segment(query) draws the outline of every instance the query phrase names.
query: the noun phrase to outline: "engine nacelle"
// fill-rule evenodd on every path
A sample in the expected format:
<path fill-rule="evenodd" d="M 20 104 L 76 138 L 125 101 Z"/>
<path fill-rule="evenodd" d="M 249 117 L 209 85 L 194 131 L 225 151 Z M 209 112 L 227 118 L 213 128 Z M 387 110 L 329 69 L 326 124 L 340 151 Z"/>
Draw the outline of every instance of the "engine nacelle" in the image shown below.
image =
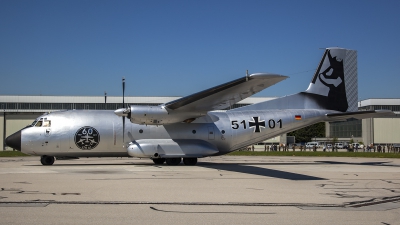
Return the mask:
<path fill-rule="evenodd" d="M 145 106 L 131 105 L 130 108 L 130 113 L 129 118 L 132 123 L 141 124 L 163 124 L 163 120 L 164 122 L 168 117 L 169 113 L 168 112 L 165 108 L 158 106 Z"/>
<path fill-rule="evenodd" d="M 183 122 L 190 123 L 199 117 L 205 115 L 205 113 L 193 112 L 181 112 L 173 110 L 168 111 L 165 107 L 161 105 L 155 106 L 150 106 L 132 105 L 128 108 L 123 108 L 115 110 L 114 113 L 119 116 L 129 118 L 131 122 L 137 124 L 160 125 L 175 123 Z"/>
<path fill-rule="evenodd" d="M 187 157 L 194 157 L 196 158 L 210 156 L 215 154 L 219 152 L 215 146 L 210 143 L 203 140 L 193 139 L 181 139 L 177 140 L 167 139 L 145 139 L 141 140 L 137 140 L 136 142 L 131 143 L 127 149 L 127 151 L 130 156 L 144 158 L 164 158 Z"/>

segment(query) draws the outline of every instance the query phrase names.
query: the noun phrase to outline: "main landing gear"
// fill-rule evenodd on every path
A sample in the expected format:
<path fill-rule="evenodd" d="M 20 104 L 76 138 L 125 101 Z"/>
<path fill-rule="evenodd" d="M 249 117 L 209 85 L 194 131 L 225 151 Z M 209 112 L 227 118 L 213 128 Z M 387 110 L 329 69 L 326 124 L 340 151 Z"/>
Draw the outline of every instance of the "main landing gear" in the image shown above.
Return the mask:
<path fill-rule="evenodd" d="M 41 155 L 41 160 L 40 160 L 43 166 L 44 165 L 53 165 L 55 160 L 56 159 L 52 156 L 43 155 L 42 157 Z"/>
<path fill-rule="evenodd" d="M 182 159 L 182 158 L 154 158 L 153 161 L 156 165 L 162 165 L 165 161 L 167 165 L 177 165 L 181 163 Z M 196 165 L 197 162 L 197 158 L 183 158 L 183 162 L 186 165 Z"/>
<path fill-rule="evenodd" d="M 155 158 L 153 159 L 152 159 L 154 163 L 158 165 L 162 164 L 167 160 L 164 158 Z"/>

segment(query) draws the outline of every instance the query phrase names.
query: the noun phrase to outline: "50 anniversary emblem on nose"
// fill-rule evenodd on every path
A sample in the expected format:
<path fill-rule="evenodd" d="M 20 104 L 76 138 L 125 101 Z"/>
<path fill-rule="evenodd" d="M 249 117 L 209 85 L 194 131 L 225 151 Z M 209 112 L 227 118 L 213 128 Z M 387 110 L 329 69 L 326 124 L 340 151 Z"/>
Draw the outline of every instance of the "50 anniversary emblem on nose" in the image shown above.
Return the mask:
<path fill-rule="evenodd" d="M 100 136 L 98 132 L 95 128 L 88 126 L 84 126 L 86 127 L 82 127 L 75 133 L 74 140 L 77 147 L 83 150 L 90 150 L 94 148 L 99 144 L 100 140 Z"/>

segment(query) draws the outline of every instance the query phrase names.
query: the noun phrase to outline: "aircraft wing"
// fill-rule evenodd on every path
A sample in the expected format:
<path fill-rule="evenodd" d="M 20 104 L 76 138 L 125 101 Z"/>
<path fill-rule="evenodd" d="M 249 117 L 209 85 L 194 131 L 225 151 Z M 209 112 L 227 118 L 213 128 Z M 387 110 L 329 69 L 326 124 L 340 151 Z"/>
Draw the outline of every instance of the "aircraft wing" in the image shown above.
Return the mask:
<path fill-rule="evenodd" d="M 326 117 L 327 117 L 327 121 L 345 121 L 351 119 L 356 119 L 377 118 L 399 118 L 400 114 L 397 114 L 392 111 L 388 110 L 373 110 L 371 111 L 361 111 L 353 112 L 339 113 L 327 114 Z"/>
<path fill-rule="evenodd" d="M 166 103 L 163 105 L 168 111 L 204 113 L 213 110 L 225 109 L 244 99 L 257 93 L 264 89 L 273 85 L 289 77 L 286 76 L 266 73 L 256 73 L 214 87 L 176 100 Z"/>

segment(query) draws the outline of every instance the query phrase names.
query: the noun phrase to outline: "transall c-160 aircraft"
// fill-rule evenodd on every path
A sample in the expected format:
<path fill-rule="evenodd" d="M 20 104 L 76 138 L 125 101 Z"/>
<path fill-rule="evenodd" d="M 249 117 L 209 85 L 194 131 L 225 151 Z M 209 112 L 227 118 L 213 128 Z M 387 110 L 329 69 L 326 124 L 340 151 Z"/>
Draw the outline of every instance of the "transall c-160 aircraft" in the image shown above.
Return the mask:
<path fill-rule="evenodd" d="M 282 134 L 323 121 L 342 121 L 353 118 L 360 119 L 374 117 L 384 117 L 393 115 L 392 111 L 358 111 L 357 51 L 340 48 L 327 48 L 307 89 L 299 93 L 239 108 L 222 111 L 240 101 L 287 78 L 281 75 L 266 73 L 255 73 L 173 101 L 156 106 L 142 106 L 134 105 L 114 111 L 104 110 L 71 110 L 54 112 L 40 116 L 29 126 L 7 137 L 5 142 L 8 146 L 30 155 L 41 156 L 42 165 L 52 165 L 56 158 L 101 157 L 136 157 L 152 159 L 157 164 L 179 165 L 182 160 L 185 165 L 195 165 L 198 158 L 222 155 Z"/>

